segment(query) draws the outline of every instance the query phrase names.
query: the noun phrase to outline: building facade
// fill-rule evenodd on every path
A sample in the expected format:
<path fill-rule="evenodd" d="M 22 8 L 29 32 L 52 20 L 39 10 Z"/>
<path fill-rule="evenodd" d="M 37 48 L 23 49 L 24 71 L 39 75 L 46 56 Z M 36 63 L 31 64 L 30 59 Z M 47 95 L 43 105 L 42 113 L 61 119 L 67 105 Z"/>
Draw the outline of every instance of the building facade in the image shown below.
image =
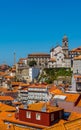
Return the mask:
<path fill-rule="evenodd" d="M 45 101 L 46 102 L 50 100 L 48 99 L 52 98 L 50 96 L 52 95 L 49 95 L 49 86 L 41 84 L 32 84 L 34 85 L 30 85 L 28 88 L 28 104 L 30 104 L 41 101 Z"/>
<path fill-rule="evenodd" d="M 74 57 L 73 62 L 73 74 L 81 74 L 81 55 L 80 55 L 76 57 Z"/>
<path fill-rule="evenodd" d="M 29 70 L 29 78 L 31 83 L 35 78 L 36 80 L 39 75 L 40 73 L 40 68 L 34 67 L 30 67 Z"/>
<path fill-rule="evenodd" d="M 62 47 L 59 45 L 54 48 L 51 49 L 50 54 L 49 67 L 50 68 L 58 68 L 63 67 L 70 68 L 71 66 L 71 59 L 69 57 L 68 42 L 68 40 L 67 36 L 64 36 L 62 40 Z"/>
<path fill-rule="evenodd" d="M 18 96 L 18 101 L 22 102 L 24 105 L 26 103 L 27 105 L 28 97 L 28 90 L 26 89 L 21 89 L 20 91 L 19 89 Z"/>
<path fill-rule="evenodd" d="M 30 61 L 34 61 L 32 60 L 36 61 L 37 65 L 37 67 L 42 68 L 47 68 L 48 66 L 48 62 L 50 58 L 50 54 L 38 53 L 32 53 L 34 54 L 29 54 L 28 57 L 28 64 Z"/>
<path fill-rule="evenodd" d="M 71 67 L 73 67 L 73 61 L 74 57 L 81 55 L 81 47 L 79 47 L 74 49 L 73 49 L 69 51 L 69 56 L 71 59 Z"/>
<path fill-rule="evenodd" d="M 72 91 L 81 92 L 81 55 L 74 57 L 73 62 L 73 70 L 72 83 Z"/>
<path fill-rule="evenodd" d="M 72 78 L 72 89 L 70 90 L 77 92 L 81 92 L 81 75 L 73 75 Z"/>
<path fill-rule="evenodd" d="M 48 106 L 47 107 L 45 103 L 35 103 L 37 104 L 33 104 L 26 109 L 19 108 L 19 111 L 18 116 L 19 114 L 18 118 L 20 121 L 29 122 L 27 123 L 32 123 L 43 126 L 50 126 L 54 124 L 55 124 L 56 121 L 60 121 L 58 120 L 63 118 L 63 109 L 62 109 L 58 107 L 54 107 Z"/>

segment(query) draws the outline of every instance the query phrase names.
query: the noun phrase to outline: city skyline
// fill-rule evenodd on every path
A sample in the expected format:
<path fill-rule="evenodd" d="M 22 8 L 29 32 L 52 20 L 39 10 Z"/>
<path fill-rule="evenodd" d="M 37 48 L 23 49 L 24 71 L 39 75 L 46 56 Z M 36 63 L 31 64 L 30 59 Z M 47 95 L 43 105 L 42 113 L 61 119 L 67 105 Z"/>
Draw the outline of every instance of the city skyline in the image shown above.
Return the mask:
<path fill-rule="evenodd" d="M 24 57 L 28 57 L 26 56 L 30 53 L 39 52 L 49 53 L 51 48 L 56 46 L 58 44 L 62 45 L 62 39 L 64 35 L 68 35 L 67 36 L 69 40 L 69 49 L 75 48 L 81 46 L 81 38 L 80 34 L 81 28 L 80 22 L 81 24 L 81 12 L 80 8 L 81 4 L 80 0 L 76 0 L 72 1 L 68 0 L 69 1 L 61 0 L 36 0 L 32 1 L 34 0 L 27 1 L 29 0 L 16 0 L 12 1 L 8 0 L 4 0 L 0 2 L 0 47 L 0 64 L 5 63 L 12 65 L 14 62 L 14 51 L 16 54 L 16 60 L 17 62 L 19 58 Z"/>

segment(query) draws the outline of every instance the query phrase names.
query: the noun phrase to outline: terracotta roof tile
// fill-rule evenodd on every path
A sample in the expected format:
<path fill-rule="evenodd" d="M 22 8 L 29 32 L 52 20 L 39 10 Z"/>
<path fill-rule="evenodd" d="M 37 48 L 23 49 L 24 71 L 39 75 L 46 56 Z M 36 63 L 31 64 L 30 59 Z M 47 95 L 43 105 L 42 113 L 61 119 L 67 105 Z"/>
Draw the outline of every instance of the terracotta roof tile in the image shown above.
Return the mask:
<path fill-rule="evenodd" d="M 11 79 L 15 77 L 14 76 L 3 76 L 7 79 Z"/>
<path fill-rule="evenodd" d="M 2 103 L 0 103 L 0 111 L 3 112 L 11 112 L 16 111 L 16 108 Z"/>
<path fill-rule="evenodd" d="M 66 129 L 67 130 L 81 130 L 81 118 L 76 119 L 65 123 L 64 124 L 64 125 Z"/>
<path fill-rule="evenodd" d="M 3 100 L 5 101 L 10 100 L 8 101 L 13 101 L 15 99 L 10 96 L 0 96 L 0 101 L 4 101 Z"/>
<path fill-rule="evenodd" d="M 56 86 L 52 86 L 49 90 L 50 93 L 56 90 Z"/>
<path fill-rule="evenodd" d="M 58 107 L 50 106 L 47 102 L 47 105 L 45 102 L 41 102 L 39 103 L 30 104 L 28 107 L 28 111 L 29 110 L 42 111 L 43 107 L 47 108 L 46 109 L 46 112 L 49 113 L 55 111 L 62 110 L 62 109 Z"/>
<path fill-rule="evenodd" d="M 16 85 L 16 86 L 21 84 L 23 82 L 12 82 L 12 85 Z"/>
<path fill-rule="evenodd" d="M 31 84 L 31 86 L 30 84 L 28 88 L 47 88 L 49 86 L 46 84 Z"/>
<path fill-rule="evenodd" d="M 81 55 L 80 55 L 76 57 L 74 57 L 74 60 L 81 60 Z"/>
<path fill-rule="evenodd" d="M 76 92 L 76 94 L 64 93 L 57 93 L 54 95 L 59 95 L 57 94 L 61 95 L 66 96 L 66 99 L 64 99 L 68 102 L 76 102 L 76 101 L 80 95 L 81 94 L 77 94 Z"/>
<path fill-rule="evenodd" d="M 48 61 L 51 62 L 56 62 L 56 59 L 54 58 L 52 58 Z"/>
<path fill-rule="evenodd" d="M 6 72 L 0 72 L 0 76 L 5 76 L 6 74 Z"/>
<path fill-rule="evenodd" d="M 63 94 L 66 95 L 66 101 L 69 102 L 75 102 L 78 98 L 80 95 L 78 94 Z"/>
<path fill-rule="evenodd" d="M 81 98 L 77 105 L 79 107 L 81 107 Z"/>
<path fill-rule="evenodd" d="M 23 125 L 24 127 L 24 125 L 28 127 L 28 126 L 32 128 L 34 127 L 42 129 L 46 127 L 47 126 L 39 125 L 35 124 L 22 121 L 19 120 L 15 118 L 11 119 L 12 118 L 4 118 L 3 120 L 7 122 L 19 124 L 17 125 Z"/>
<path fill-rule="evenodd" d="M 29 54 L 28 57 L 31 56 L 50 56 L 50 54 L 44 53 L 32 53 L 34 54 Z"/>
<path fill-rule="evenodd" d="M 59 89 L 58 88 L 52 91 L 50 92 L 53 94 L 62 94 L 63 92 Z"/>
<path fill-rule="evenodd" d="M 62 122 L 57 123 L 52 126 L 48 127 L 42 130 L 65 130 L 65 128 L 63 124 L 64 121 Z"/>
<path fill-rule="evenodd" d="M 68 120 L 69 121 L 70 121 L 81 118 L 81 114 L 74 112 L 72 112 L 69 117 Z"/>
<path fill-rule="evenodd" d="M 74 78 L 81 78 L 81 75 L 74 75 Z"/>
<path fill-rule="evenodd" d="M 75 48 L 70 51 L 72 52 L 81 52 L 81 47 L 77 47 L 79 48 Z"/>

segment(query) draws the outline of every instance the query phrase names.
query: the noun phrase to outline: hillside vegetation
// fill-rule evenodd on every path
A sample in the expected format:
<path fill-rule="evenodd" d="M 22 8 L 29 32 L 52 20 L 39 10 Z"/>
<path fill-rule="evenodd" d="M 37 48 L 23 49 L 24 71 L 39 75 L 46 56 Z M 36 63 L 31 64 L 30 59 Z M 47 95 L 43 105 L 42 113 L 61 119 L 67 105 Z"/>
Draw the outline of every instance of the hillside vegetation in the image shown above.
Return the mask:
<path fill-rule="evenodd" d="M 66 69 L 68 68 L 46 68 L 46 70 L 45 68 L 40 76 L 39 80 L 42 81 L 49 83 L 53 83 L 55 81 L 53 80 L 58 80 L 59 77 L 63 77 L 63 79 L 67 80 L 66 76 L 67 78 L 67 76 L 70 77 L 72 76 L 72 72 L 70 68 Z"/>

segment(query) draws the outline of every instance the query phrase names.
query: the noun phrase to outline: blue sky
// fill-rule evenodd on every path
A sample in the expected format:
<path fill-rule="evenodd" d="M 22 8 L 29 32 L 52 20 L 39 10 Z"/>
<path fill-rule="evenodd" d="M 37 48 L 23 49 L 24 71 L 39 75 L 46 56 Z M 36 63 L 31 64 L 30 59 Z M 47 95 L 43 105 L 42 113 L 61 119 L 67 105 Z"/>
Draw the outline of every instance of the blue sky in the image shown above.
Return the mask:
<path fill-rule="evenodd" d="M 67 35 L 69 40 L 69 49 L 70 49 L 81 46 L 81 1 L 79 0 L 1 0 L 0 3 L 0 64 L 5 63 L 9 64 L 13 64 L 13 53 L 16 52 L 16 60 L 17 62 L 19 58 L 23 57 L 27 57 L 27 54 L 37 52 L 42 52 L 49 53 L 50 49 L 58 44 L 62 45 L 62 39 L 64 35 Z"/>

